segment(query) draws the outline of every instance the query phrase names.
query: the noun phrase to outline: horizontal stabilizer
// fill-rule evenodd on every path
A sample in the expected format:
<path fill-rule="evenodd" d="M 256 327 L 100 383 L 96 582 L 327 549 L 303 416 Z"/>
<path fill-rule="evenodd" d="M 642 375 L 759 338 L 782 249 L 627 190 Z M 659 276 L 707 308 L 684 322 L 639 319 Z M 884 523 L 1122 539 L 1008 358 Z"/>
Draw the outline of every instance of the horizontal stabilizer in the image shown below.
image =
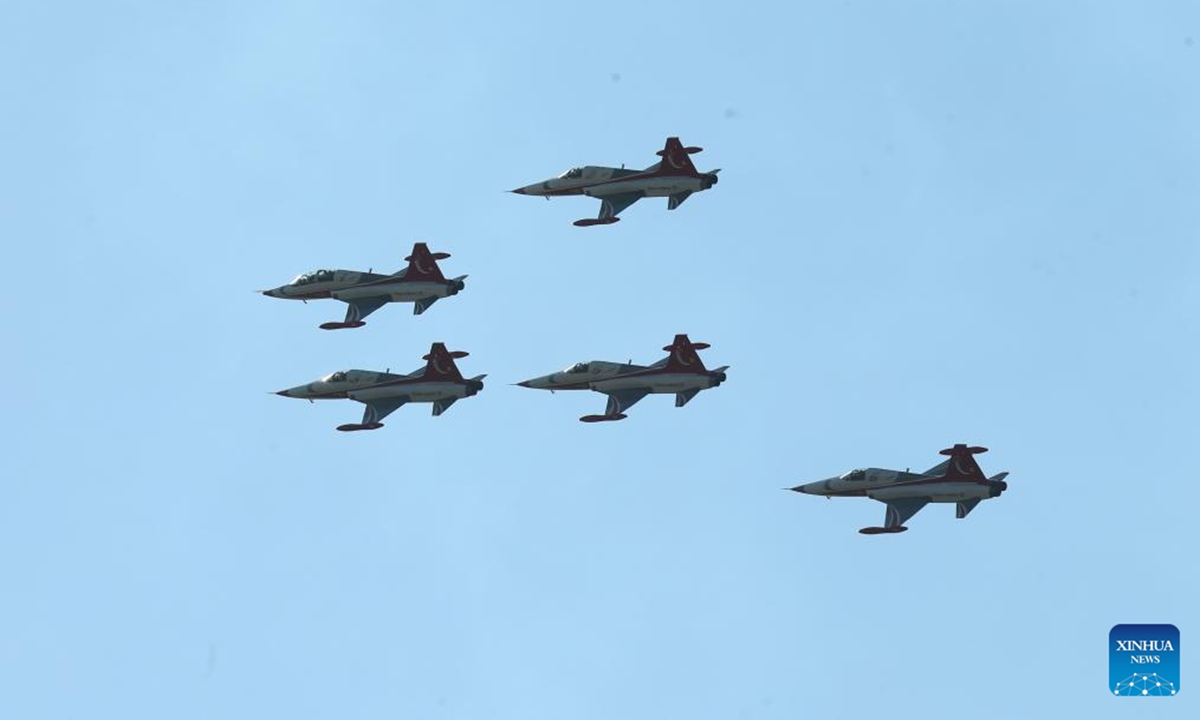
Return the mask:
<path fill-rule="evenodd" d="M 675 404 L 676 407 L 682 407 L 685 405 L 700 392 L 700 388 L 695 388 L 685 391 L 676 393 Z"/>

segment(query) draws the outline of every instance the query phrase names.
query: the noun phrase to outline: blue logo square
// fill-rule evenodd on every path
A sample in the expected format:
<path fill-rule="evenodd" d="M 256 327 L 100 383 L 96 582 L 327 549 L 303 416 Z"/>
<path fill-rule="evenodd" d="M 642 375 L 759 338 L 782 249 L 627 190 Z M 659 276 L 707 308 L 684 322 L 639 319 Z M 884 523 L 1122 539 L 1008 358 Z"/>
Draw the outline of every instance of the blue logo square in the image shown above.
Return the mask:
<path fill-rule="evenodd" d="M 1110 668 L 1109 691 L 1118 696 L 1173 696 L 1178 693 L 1180 685 L 1180 632 L 1173 624 L 1121 624 L 1113 627 L 1109 635 L 1110 655 Z"/>

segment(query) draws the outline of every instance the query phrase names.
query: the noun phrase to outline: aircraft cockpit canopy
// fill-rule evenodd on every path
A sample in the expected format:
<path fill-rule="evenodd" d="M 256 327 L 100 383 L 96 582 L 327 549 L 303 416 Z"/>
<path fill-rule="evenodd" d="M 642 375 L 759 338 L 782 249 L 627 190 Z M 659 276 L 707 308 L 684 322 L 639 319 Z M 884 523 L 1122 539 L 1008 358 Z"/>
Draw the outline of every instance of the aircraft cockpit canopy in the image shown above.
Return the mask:
<path fill-rule="evenodd" d="M 329 383 L 346 381 L 347 377 L 347 372 L 343 371 L 337 371 L 323 378 L 322 381 Z"/>
<path fill-rule="evenodd" d="M 319 270 L 297 276 L 291 283 L 293 285 L 303 285 L 320 282 L 326 282 L 334 280 L 334 271 L 330 270 Z"/>
<path fill-rule="evenodd" d="M 583 175 L 583 167 L 575 167 L 565 172 L 559 176 L 559 179 L 580 179 Z"/>
<path fill-rule="evenodd" d="M 851 481 L 855 481 L 864 480 L 866 477 L 866 471 L 863 469 L 855 469 L 842 476 L 841 479 Z"/>
<path fill-rule="evenodd" d="M 567 374 L 586 373 L 589 369 L 589 363 L 579 362 L 563 371 Z"/>

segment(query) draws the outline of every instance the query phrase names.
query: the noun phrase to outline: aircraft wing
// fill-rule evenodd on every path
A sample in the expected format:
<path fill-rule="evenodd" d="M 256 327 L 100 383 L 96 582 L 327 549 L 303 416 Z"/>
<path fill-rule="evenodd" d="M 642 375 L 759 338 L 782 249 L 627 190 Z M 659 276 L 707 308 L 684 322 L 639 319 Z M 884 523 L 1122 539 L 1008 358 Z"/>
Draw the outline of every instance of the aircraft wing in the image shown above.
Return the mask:
<path fill-rule="evenodd" d="M 634 405 L 642 399 L 648 394 L 648 390 L 634 389 L 623 390 L 607 393 L 609 397 L 606 412 L 609 415 L 615 415 L 620 414 Z"/>
<path fill-rule="evenodd" d="M 606 196 L 601 198 L 601 208 L 598 218 L 602 220 L 613 218 L 643 197 L 643 193 L 639 192 L 629 192 Z"/>
<path fill-rule="evenodd" d="M 414 315 L 420 315 L 439 299 L 437 296 L 430 296 L 417 301 L 414 305 Z"/>
<path fill-rule="evenodd" d="M 930 500 L 917 498 L 909 498 L 886 501 L 885 523 L 884 527 L 889 529 L 901 526 L 925 506 Z"/>
<path fill-rule="evenodd" d="M 360 322 L 368 316 L 389 302 L 390 298 L 386 296 L 378 296 L 374 297 L 351 300 L 344 300 L 348 305 L 344 322 L 347 324 Z"/>
<path fill-rule="evenodd" d="M 393 397 L 369 400 L 359 400 L 366 405 L 361 424 L 345 424 L 337 427 L 339 431 L 373 430 L 382 426 L 381 420 L 403 405 L 408 401 L 408 397 Z"/>
<path fill-rule="evenodd" d="M 605 415 L 588 415 L 580 418 L 581 421 L 587 422 L 614 421 L 626 418 L 623 411 L 631 407 L 648 394 L 648 390 L 634 389 L 628 389 L 604 393 L 609 395 Z"/>
<path fill-rule="evenodd" d="M 668 210 L 673 210 L 680 206 L 693 192 L 692 190 L 687 190 L 668 196 Z"/>
<path fill-rule="evenodd" d="M 940 476 L 945 474 L 951 462 L 948 460 L 940 463 L 930 468 L 922 473 L 923 475 L 934 476 Z"/>

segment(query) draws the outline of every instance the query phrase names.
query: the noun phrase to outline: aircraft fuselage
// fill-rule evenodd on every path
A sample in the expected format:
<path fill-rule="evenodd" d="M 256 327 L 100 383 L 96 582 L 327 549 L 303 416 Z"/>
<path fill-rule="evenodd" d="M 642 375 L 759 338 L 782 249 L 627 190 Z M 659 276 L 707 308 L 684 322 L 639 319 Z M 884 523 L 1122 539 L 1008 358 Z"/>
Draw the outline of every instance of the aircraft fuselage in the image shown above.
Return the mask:
<path fill-rule="evenodd" d="M 336 299 L 349 300 L 374 297 L 385 295 L 395 302 L 414 302 L 431 297 L 445 298 L 450 295 L 451 286 L 446 283 L 424 281 L 402 282 L 382 282 L 363 285 L 358 285 L 331 291 L 331 296 Z"/>
<path fill-rule="evenodd" d="M 515 192 L 528 195 L 557 196 L 584 195 L 597 198 L 628 193 L 639 193 L 646 197 L 666 197 L 689 191 L 696 192 L 710 188 L 715 182 L 715 176 L 710 173 L 680 174 L 663 175 L 650 172 L 595 166 L 589 166 L 582 169 L 582 176 L 577 178 L 556 177 L 519 188 Z"/>
<path fill-rule="evenodd" d="M 326 378 L 276 393 L 286 397 L 315 400 L 320 399 L 349 399 L 365 401 L 396 397 L 407 397 L 409 402 L 433 402 L 453 398 L 463 398 L 474 394 L 466 381 L 433 380 L 429 381 L 416 377 L 357 370 L 343 372 L 346 378 L 334 379 Z"/>
<path fill-rule="evenodd" d="M 599 392 L 609 392 L 632 389 L 644 390 L 652 394 L 675 393 L 696 389 L 706 389 L 717 385 L 712 373 L 670 373 L 646 372 L 644 373 L 632 373 L 589 383 L 589 389 Z"/>
<path fill-rule="evenodd" d="M 522 386 L 536 389 L 563 390 L 591 390 L 604 393 L 626 390 L 643 390 L 653 394 L 677 393 L 695 389 L 708 389 L 719 384 L 718 373 L 707 371 L 691 373 L 665 372 L 657 368 L 603 361 L 592 361 L 587 363 L 580 363 L 571 370 L 554 373 L 522 382 Z"/>
<path fill-rule="evenodd" d="M 353 300 L 385 296 L 396 302 L 415 302 L 431 297 L 444 298 L 456 293 L 457 289 L 452 281 L 440 282 L 425 280 L 405 280 L 403 275 L 385 275 L 358 271 L 334 270 L 329 272 L 331 276 L 328 280 L 311 280 L 299 285 L 297 281 L 263 292 L 270 297 L 307 300 L 331 298 L 343 300 Z"/>
<path fill-rule="evenodd" d="M 947 480 L 940 476 L 927 476 L 922 474 L 875 468 L 864 469 L 862 478 L 852 476 L 861 471 L 855 471 L 842 476 L 814 482 L 799 486 L 798 492 L 829 497 L 867 497 L 881 501 L 904 499 L 923 499 L 933 502 L 950 503 L 973 499 L 985 499 L 997 496 L 995 485 L 991 480 Z"/>

